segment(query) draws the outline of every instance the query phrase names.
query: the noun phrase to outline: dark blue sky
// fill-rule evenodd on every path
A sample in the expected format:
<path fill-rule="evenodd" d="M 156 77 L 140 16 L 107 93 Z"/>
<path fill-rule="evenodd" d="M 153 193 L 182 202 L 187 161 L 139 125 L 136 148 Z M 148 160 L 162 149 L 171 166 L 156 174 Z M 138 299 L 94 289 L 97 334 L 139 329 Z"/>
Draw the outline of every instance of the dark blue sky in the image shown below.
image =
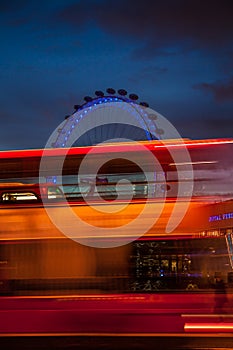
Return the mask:
<path fill-rule="evenodd" d="M 59 0 L 55 1 L 13 0 L 0 0 L 0 31 L 1 47 L 0 66 L 1 108 L 0 149 L 38 148 L 44 146 L 49 136 L 66 115 L 73 112 L 73 105 L 82 103 L 85 95 L 94 95 L 95 90 L 106 90 L 109 86 L 117 89 L 124 88 L 129 92 L 138 94 L 141 100 L 149 102 L 150 107 L 162 114 L 174 125 L 182 136 L 194 139 L 229 137 L 233 135 L 233 1 L 166 0 L 162 1 L 108 0 L 89 1 Z"/>

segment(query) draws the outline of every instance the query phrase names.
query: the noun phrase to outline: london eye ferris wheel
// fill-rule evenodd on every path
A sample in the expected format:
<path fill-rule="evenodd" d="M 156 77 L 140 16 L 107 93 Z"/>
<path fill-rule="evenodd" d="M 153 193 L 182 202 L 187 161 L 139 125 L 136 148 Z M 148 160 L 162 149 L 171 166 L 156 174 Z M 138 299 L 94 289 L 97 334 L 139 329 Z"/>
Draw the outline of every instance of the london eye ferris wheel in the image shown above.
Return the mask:
<path fill-rule="evenodd" d="M 57 134 L 50 147 L 60 147 L 62 148 L 74 146 L 92 146 L 109 140 L 120 141 L 125 139 L 134 141 L 153 140 L 157 140 L 161 138 L 164 132 L 162 129 L 157 126 L 157 116 L 149 107 L 148 103 L 138 101 L 139 97 L 133 93 L 128 94 L 125 89 L 116 90 L 112 88 L 107 88 L 105 93 L 102 91 L 95 91 L 95 97 L 85 96 L 83 104 L 74 105 L 74 112 L 67 116 L 57 130 Z M 80 130 L 79 137 L 75 139 L 71 139 L 76 129 L 76 136 L 78 128 Z M 85 121 L 85 127 L 81 127 Z"/>

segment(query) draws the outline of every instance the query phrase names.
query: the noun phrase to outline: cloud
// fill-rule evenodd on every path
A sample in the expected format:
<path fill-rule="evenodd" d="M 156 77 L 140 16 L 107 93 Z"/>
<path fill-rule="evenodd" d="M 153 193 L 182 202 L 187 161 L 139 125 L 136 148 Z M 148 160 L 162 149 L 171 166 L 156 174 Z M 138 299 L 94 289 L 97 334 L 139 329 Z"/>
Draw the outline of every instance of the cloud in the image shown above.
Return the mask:
<path fill-rule="evenodd" d="M 158 1 L 145 0 L 140 2 L 135 2 L 135 0 L 118 0 L 117 2 L 109 0 L 95 1 L 87 1 L 69 5 L 63 8 L 58 15 L 58 20 L 75 28 L 85 25 L 96 23 L 95 24 L 111 34 L 126 36 L 147 42 L 154 47 L 165 47 L 178 40 L 184 47 L 190 40 L 194 46 L 203 48 L 223 46 L 227 43 L 232 43 L 233 31 L 233 24 L 232 17 L 233 3 L 229 0 L 224 0 L 220 3 L 213 1 L 187 0 L 182 0 L 176 1 L 172 0 Z"/>
<path fill-rule="evenodd" d="M 205 92 L 211 93 L 214 97 L 217 102 L 220 102 L 233 101 L 233 76 L 230 80 L 223 82 L 208 83 L 204 82 L 201 83 L 193 86 L 194 89 L 198 89 Z"/>

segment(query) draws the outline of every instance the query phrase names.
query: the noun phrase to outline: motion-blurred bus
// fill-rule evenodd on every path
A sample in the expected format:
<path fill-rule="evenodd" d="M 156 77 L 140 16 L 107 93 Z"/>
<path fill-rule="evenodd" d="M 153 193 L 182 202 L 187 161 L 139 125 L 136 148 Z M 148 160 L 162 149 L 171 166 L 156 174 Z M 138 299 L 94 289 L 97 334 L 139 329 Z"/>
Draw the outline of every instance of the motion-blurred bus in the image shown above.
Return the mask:
<path fill-rule="evenodd" d="M 174 290 L 198 290 L 214 288 L 217 274 L 221 273 L 227 284 L 232 285 L 233 179 L 232 140 L 200 140 L 196 141 L 184 140 L 172 140 L 164 142 L 158 141 L 142 142 L 138 145 L 134 143 L 105 144 L 100 146 L 63 149 L 6 151 L 0 152 L 0 219 L 0 270 L 1 278 L 0 293 L 13 295 L 63 293 L 69 294 L 75 292 L 134 292 L 152 292 Z M 82 237 L 85 241 L 85 232 L 80 232 L 79 240 L 70 239 L 52 222 L 46 209 L 56 211 L 58 216 L 62 217 L 67 206 L 82 220 L 92 226 L 109 230 L 109 234 L 97 235 L 98 244 L 94 245 L 82 244 Z M 136 232 L 126 232 L 122 237 L 113 237 L 121 242 L 117 247 L 101 248 L 101 241 L 112 241 L 111 229 L 120 226 L 127 227 L 127 223 L 140 217 Z M 185 208 L 184 214 L 171 233 L 166 231 L 167 225 L 171 216 L 181 212 Z M 152 218 L 157 207 L 162 212 L 149 229 L 141 234 L 142 228 L 146 221 Z M 139 217 L 145 205 L 149 208 L 146 216 Z M 80 175 L 82 161 L 86 162 L 84 170 Z M 67 223 L 72 232 L 72 223 Z M 106 206 L 110 210 L 101 212 Z"/>

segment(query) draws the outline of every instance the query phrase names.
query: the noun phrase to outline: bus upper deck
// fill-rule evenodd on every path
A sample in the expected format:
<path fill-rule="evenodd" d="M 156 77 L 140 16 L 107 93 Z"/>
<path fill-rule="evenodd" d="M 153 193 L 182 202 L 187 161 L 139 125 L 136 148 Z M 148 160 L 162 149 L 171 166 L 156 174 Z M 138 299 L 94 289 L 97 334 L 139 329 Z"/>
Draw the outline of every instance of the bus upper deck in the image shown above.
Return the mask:
<path fill-rule="evenodd" d="M 190 196 L 199 198 L 212 197 L 213 201 L 232 198 L 233 178 L 233 164 L 232 160 L 233 146 L 233 140 L 200 140 L 192 141 L 188 140 L 152 141 L 145 141 L 138 144 L 132 143 L 120 143 L 89 147 L 76 147 L 68 149 L 60 149 L 5 151 L 0 152 L 0 183 L 25 183 L 54 182 L 64 193 L 69 200 L 82 200 L 82 197 L 89 196 L 96 197 L 98 191 L 102 197 L 112 199 L 116 198 L 116 185 L 118 185 L 118 191 L 127 197 L 131 190 L 134 198 L 175 198 L 179 191 L 179 196 L 184 197 Z M 83 161 L 85 162 L 86 173 L 78 177 Z M 127 185 L 127 181 L 131 183 L 133 188 Z M 43 168 L 39 167 L 43 159 Z M 152 157 L 147 157 L 148 150 Z M 62 173 L 58 170 L 62 165 Z"/>

